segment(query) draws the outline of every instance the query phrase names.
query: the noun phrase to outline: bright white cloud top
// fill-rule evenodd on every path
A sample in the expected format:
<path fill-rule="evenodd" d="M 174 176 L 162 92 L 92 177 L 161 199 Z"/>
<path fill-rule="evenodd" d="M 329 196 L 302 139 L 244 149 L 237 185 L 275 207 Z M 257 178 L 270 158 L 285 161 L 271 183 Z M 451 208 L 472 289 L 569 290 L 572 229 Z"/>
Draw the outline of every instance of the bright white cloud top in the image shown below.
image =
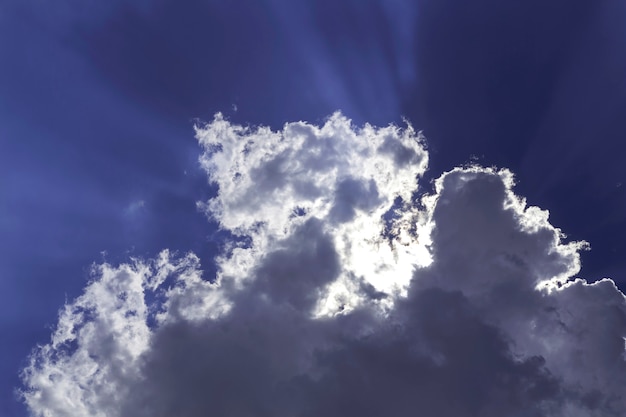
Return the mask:
<path fill-rule="evenodd" d="M 456 168 L 438 178 L 433 194 L 418 199 L 420 179 L 428 167 L 424 139 L 410 127 L 354 127 L 342 114 L 334 114 L 322 127 L 301 122 L 286 124 L 281 132 L 235 125 L 217 115 L 213 122 L 197 128 L 197 137 L 204 150 L 200 161 L 219 191 L 212 200 L 198 205 L 232 237 L 217 260 L 218 277 L 203 277 L 195 254 L 175 258 L 165 251 L 153 260 L 137 260 L 121 266 L 98 265 L 83 295 L 63 308 L 50 343 L 36 349 L 23 373 L 25 401 L 34 416 L 279 416 L 402 416 L 407 415 L 469 416 L 621 416 L 626 414 L 625 297 L 609 279 L 589 284 L 573 277 L 578 273 L 581 242 L 564 243 L 560 230 L 549 224 L 547 212 L 530 206 L 513 193 L 514 179 L 509 171 L 476 167 Z"/>

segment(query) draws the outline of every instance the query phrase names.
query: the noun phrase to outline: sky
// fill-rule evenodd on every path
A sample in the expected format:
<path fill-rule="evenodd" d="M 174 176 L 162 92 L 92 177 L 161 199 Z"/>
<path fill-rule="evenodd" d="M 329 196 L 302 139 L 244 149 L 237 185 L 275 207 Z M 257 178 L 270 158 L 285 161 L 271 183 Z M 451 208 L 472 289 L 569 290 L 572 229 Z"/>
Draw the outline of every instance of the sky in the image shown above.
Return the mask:
<path fill-rule="evenodd" d="M 267 416 L 368 415 L 515 416 L 620 416 L 626 414 L 624 338 L 626 334 L 626 174 L 624 137 L 626 133 L 626 3 L 613 0 L 433 1 L 136 0 L 80 1 L 3 0 L 0 4 L 0 272 L 0 416 Z"/>

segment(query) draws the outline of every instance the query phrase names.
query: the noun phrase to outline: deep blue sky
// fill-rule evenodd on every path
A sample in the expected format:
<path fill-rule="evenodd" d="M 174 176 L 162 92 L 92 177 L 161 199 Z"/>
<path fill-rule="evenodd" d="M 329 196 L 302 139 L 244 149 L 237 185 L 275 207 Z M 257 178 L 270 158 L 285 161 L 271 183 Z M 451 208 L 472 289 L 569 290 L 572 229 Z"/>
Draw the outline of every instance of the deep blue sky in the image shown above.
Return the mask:
<path fill-rule="evenodd" d="M 584 254 L 582 276 L 592 281 L 607 275 L 626 289 L 626 144 L 626 3 L 615 0 L 531 0 L 520 2 L 496 0 L 342 1 L 122 1 L 107 2 L 64 0 L 53 3 L 35 0 L 5 0 L 0 3 L 0 329 L 3 341 L 0 354 L 0 417 L 24 415 L 24 410 L 12 400 L 11 390 L 18 382 L 17 373 L 32 346 L 47 340 L 59 306 L 81 293 L 91 262 L 124 260 L 129 256 L 152 256 L 163 248 L 199 253 L 209 276 L 212 271 L 210 258 L 220 243 L 214 227 L 195 209 L 196 200 L 206 200 L 212 192 L 197 164 L 199 149 L 193 136 L 194 120 L 210 120 L 215 112 L 223 111 L 232 121 L 280 127 L 284 122 L 301 119 L 317 123 L 337 109 L 360 123 L 386 124 L 407 118 L 428 137 L 433 176 L 473 159 L 483 164 L 509 167 L 518 175 L 518 190 L 532 204 L 550 210 L 552 222 L 574 239 L 589 240 L 593 251 Z"/>

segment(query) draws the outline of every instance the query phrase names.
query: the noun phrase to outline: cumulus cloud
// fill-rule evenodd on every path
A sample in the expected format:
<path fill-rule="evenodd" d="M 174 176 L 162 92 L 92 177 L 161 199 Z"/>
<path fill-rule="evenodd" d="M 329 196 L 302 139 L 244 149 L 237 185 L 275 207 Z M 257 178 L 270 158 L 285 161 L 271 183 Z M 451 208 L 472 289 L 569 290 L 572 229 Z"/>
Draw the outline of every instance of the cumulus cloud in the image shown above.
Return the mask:
<path fill-rule="evenodd" d="M 23 372 L 23 398 L 34 416 L 307 416 L 551 416 L 620 416 L 626 414 L 625 297 L 608 278 L 591 284 L 576 278 L 585 242 L 567 242 L 560 230 L 549 223 L 547 211 L 529 205 L 514 193 L 514 177 L 509 171 L 474 166 L 454 169 L 437 178 L 430 193 L 419 187 L 429 159 L 422 137 L 410 127 L 356 127 L 338 112 L 319 127 L 303 122 L 286 124 L 281 131 L 235 125 L 218 114 L 212 122 L 196 128 L 203 151 L 200 161 L 219 191 L 211 200 L 198 204 L 229 236 L 223 252 L 216 259 L 217 277 L 203 277 L 196 255 L 175 256 L 165 251 L 153 260 L 137 260 L 118 266 L 105 264 L 94 267 L 93 278 L 80 297 L 63 308 L 49 344 L 36 348 Z"/>

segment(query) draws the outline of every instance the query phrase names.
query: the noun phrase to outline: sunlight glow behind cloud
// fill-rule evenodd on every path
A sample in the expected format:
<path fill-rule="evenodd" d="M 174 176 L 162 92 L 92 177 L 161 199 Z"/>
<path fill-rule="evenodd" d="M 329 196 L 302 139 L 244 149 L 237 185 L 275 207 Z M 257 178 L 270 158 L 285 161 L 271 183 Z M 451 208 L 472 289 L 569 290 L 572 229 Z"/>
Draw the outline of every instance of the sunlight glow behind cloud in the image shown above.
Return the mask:
<path fill-rule="evenodd" d="M 624 339 L 626 332 L 626 304 L 624 296 L 609 279 L 591 283 L 573 278 L 580 269 L 579 252 L 587 247 L 584 242 L 564 242 L 563 233 L 548 222 L 548 212 L 529 206 L 515 192 L 512 172 L 475 166 L 452 169 L 435 181 L 433 194 L 425 195 L 420 182 L 429 162 L 424 140 L 412 127 L 356 127 L 338 112 L 320 127 L 302 122 L 286 124 L 281 131 L 234 125 L 218 114 L 211 123 L 196 127 L 196 135 L 204 151 L 199 161 L 219 190 L 215 198 L 197 205 L 232 236 L 217 260 L 217 277 L 203 277 L 196 254 L 177 257 L 164 250 L 155 260 L 137 260 L 118 266 L 104 264 L 93 267 L 93 277 L 82 296 L 62 308 L 50 343 L 36 349 L 23 373 L 25 401 L 35 416 L 326 416 L 433 415 L 450 416 L 618 416 L 626 413 Z"/>

